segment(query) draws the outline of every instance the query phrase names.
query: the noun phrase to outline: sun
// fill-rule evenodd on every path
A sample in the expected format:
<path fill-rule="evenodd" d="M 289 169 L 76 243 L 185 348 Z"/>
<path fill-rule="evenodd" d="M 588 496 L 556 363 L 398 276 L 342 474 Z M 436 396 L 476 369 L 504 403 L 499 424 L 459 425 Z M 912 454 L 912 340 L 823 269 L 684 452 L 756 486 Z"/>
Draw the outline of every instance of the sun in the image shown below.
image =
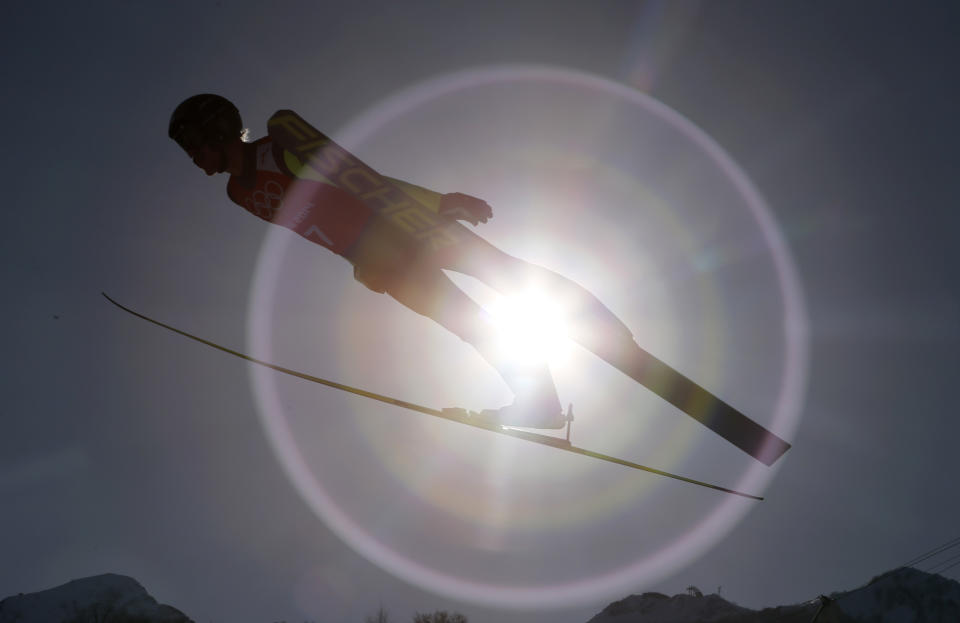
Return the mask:
<path fill-rule="evenodd" d="M 568 352 L 570 344 L 563 306 L 557 300 L 535 291 L 529 291 L 518 295 L 498 297 L 488 309 L 492 321 L 498 329 L 499 337 L 499 349 L 502 354 L 519 363 L 529 364 L 544 361 L 555 363 L 564 359 Z"/>

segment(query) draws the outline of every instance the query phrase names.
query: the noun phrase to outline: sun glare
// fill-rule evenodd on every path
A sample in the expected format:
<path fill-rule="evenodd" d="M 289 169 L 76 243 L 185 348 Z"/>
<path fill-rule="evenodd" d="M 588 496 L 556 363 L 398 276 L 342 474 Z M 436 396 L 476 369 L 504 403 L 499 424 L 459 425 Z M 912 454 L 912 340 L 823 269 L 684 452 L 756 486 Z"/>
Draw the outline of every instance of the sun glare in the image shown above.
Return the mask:
<path fill-rule="evenodd" d="M 493 321 L 500 331 L 500 348 L 505 355 L 521 363 L 533 363 L 539 361 L 549 361 L 556 362 L 564 357 L 569 347 L 566 324 L 561 306 L 554 300 L 538 293 L 529 292 L 522 295 L 509 297 L 499 297 L 488 310 Z"/>

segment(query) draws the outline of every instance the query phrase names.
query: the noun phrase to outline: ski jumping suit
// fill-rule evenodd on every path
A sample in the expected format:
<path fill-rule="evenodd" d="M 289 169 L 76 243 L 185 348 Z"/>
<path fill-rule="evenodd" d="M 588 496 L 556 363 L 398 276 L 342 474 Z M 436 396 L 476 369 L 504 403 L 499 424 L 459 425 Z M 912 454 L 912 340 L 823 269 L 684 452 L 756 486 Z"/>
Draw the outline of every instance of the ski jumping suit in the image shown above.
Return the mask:
<path fill-rule="evenodd" d="M 562 276 L 504 253 L 452 218 L 444 219 L 443 227 L 456 244 L 431 245 L 408 234 L 403 227 L 371 209 L 351 193 L 339 187 L 299 161 L 268 136 L 252 144 L 243 176 L 232 175 L 226 189 L 231 200 L 260 218 L 285 227 L 347 259 L 354 267 L 355 278 L 373 291 L 385 293 L 419 314 L 429 317 L 471 345 L 499 372 L 516 397 L 560 412 L 560 404 L 546 363 L 521 367 L 502 358 L 494 351 L 494 328 L 485 321 L 483 310 L 448 278 L 442 270 L 450 270 L 473 276 L 503 294 L 520 291 L 526 284 L 536 283 L 575 307 L 571 337 L 595 353 L 614 343 L 633 342 L 629 330 L 589 292 Z M 388 177 L 388 181 L 433 211 L 442 214 L 445 202 L 457 195 L 444 195 Z"/>

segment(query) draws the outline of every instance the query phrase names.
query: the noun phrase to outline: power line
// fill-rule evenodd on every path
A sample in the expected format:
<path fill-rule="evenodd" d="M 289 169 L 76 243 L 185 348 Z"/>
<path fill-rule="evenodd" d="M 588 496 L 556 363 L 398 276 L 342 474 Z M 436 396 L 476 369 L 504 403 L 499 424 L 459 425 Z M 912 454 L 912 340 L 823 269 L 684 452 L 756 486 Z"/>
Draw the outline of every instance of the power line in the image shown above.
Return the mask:
<path fill-rule="evenodd" d="M 960 553 L 949 558 L 940 561 L 929 568 L 928 572 L 933 573 L 940 573 L 955 566 L 960 563 Z M 945 567 L 942 565 L 948 565 Z"/>
<path fill-rule="evenodd" d="M 949 570 L 958 565 L 960 565 L 960 561 L 954 563 L 943 569 L 941 569 L 939 573 L 942 574 Z"/>
<path fill-rule="evenodd" d="M 950 549 L 960 544 L 960 536 L 954 539 L 909 561 L 900 566 L 903 567 L 908 567 L 913 566 L 934 556 Z"/>

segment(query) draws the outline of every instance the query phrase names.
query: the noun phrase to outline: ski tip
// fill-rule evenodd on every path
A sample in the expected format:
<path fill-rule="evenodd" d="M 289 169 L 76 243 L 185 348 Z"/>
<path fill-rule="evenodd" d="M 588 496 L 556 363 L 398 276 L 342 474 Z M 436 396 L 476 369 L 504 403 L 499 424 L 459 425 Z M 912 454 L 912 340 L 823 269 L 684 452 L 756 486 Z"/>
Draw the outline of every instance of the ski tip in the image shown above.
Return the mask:
<path fill-rule="evenodd" d="M 126 311 L 132 311 L 127 308 L 114 299 L 105 292 L 101 290 L 101 295 L 110 303 L 119 308 Z"/>

